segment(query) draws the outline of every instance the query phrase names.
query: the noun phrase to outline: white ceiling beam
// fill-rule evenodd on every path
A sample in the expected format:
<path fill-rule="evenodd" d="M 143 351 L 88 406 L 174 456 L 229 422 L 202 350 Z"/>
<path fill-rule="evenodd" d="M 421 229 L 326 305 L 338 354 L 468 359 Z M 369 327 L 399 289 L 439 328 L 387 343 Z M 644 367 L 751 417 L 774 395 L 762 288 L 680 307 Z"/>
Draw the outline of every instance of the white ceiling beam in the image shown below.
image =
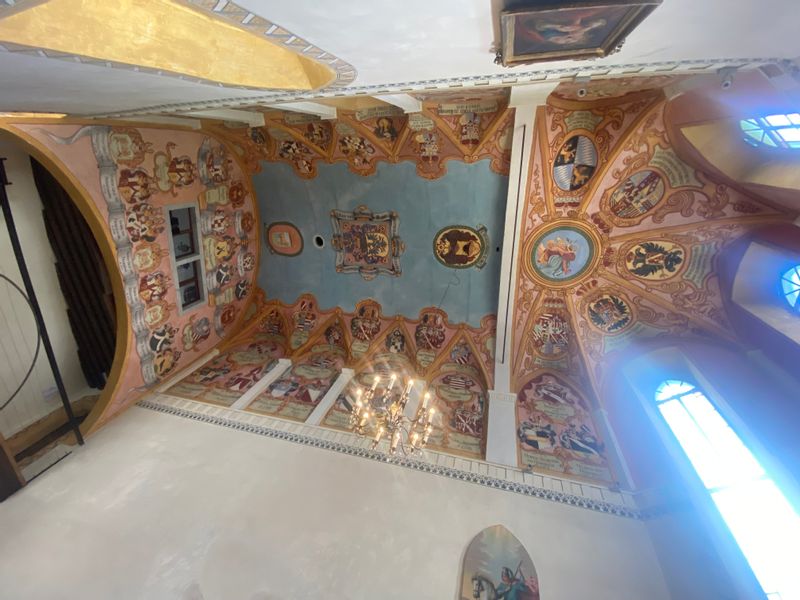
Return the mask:
<path fill-rule="evenodd" d="M 193 129 L 200 129 L 202 126 L 201 120 L 193 118 L 175 117 L 153 115 L 154 116 L 125 117 L 123 120 L 139 123 L 148 124 L 167 125 L 179 127 L 185 127 Z"/>
<path fill-rule="evenodd" d="M 244 123 L 251 127 L 259 127 L 265 125 L 264 115 L 260 112 L 234 109 L 211 109 L 205 110 L 193 111 L 179 114 L 189 117 L 213 119 Z"/>
<path fill-rule="evenodd" d="M 546 101 L 551 92 L 559 85 L 560 81 L 546 81 L 536 83 L 512 86 L 511 91 L 509 105 L 511 107 L 517 107 L 529 105 L 538 106 L 546 104 Z"/>
<path fill-rule="evenodd" d="M 269 108 L 313 115 L 326 119 L 337 119 L 336 107 L 308 101 L 295 102 L 269 105 Z"/>
<path fill-rule="evenodd" d="M 386 102 L 402 109 L 406 113 L 416 113 L 422 111 L 422 102 L 416 98 L 408 94 L 387 94 L 389 95 L 373 96 L 377 99 Z"/>

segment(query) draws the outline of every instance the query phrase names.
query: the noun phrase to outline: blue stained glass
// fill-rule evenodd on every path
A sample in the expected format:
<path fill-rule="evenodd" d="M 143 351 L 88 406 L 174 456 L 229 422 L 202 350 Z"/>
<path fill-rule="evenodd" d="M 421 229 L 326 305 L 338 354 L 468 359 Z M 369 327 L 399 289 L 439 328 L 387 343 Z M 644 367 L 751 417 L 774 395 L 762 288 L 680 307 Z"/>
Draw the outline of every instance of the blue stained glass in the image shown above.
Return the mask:
<path fill-rule="evenodd" d="M 800 304 L 798 304 L 798 296 L 800 296 L 800 266 L 795 266 L 784 274 L 781 281 L 783 293 L 789 305 L 794 308 L 800 309 Z"/>

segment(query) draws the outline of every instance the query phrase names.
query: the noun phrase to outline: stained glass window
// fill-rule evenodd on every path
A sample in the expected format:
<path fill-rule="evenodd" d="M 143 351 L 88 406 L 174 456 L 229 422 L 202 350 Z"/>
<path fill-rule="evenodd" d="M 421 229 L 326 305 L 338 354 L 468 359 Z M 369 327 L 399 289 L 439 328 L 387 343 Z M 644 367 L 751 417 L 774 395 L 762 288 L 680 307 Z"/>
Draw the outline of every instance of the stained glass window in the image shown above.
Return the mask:
<path fill-rule="evenodd" d="M 759 462 L 702 391 L 689 382 L 670 380 L 660 384 L 655 397 L 657 407 L 695 470 L 752 569 L 766 596 L 771 599 L 794 600 L 800 599 L 800 579 L 797 575 L 796 557 L 800 555 L 800 516 Z"/>
<path fill-rule="evenodd" d="M 798 265 L 783 274 L 781 282 L 784 295 L 789 305 L 796 310 L 800 312 L 800 302 L 797 301 L 800 299 L 800 265 Z"/>
<path fill-rule="evenodd" d="M 780 148 L 800 148 L 800 113 L 793 113 L 789 114 L 779 114 L 740 120 L 741 129 L 745 135 L 745 141 L 755 146 L 766 146 Z"/>

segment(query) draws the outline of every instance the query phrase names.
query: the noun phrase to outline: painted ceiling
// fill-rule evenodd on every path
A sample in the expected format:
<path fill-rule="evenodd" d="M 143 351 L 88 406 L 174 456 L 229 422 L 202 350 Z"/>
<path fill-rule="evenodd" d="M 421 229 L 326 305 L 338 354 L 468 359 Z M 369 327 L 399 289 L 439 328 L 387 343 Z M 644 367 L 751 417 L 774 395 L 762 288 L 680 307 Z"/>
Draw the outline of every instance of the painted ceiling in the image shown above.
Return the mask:
<path fill-rule="evenodd" d="M 614 97 L 605 90 L 587 87 L 589 101 L 575 101 L 572 86 L 561 86 L 537 112 L 528 185 L 519 238 L 513 335 L 512 391 L 516 393 L 520 465 L 611 482 L 614 476 L 592 412 L 603 404 L 605 387 L 618 372 L 619 360 L 654 340 L 715 340 L 735 345 L 717 275 L 718 260 L 727 246 L 759 225 L 793 220 L 798 213 L 744 194 L 685 163 L 674 151 L 665 122 L 666 99 L 659 90 L 641 91 L 641 83 L 629 86 L 635 91 Z"/>
<path fill-rule="evenodd" d="M 607 65 L 612 73 L 637 71 L 637 65 L 696 61 L 695 66 L 721 61 L 778 58 L 792 59 L 800 54 L 800 43 L 794 34 L 794 0 L 766 0 L 762 2 L 737 2 L 733 8 L 727 0 L 671 0 L 662 4 L 626 41 L 620 53 L 591 62 L 556 62 L 508 70 L 493 64 L 492 46 L 498 41 L 497 14 L 504 2 L 444 0 L 435 3 L 411 0 L 400 11 L 392 0 L 359 0 L 343 4 L 301 0 L 280 3 L 255 0 L 226 1 L 196 0 L 185 3 L 218 16 L 242 29 L 256 29 L 280 44 L 337 70 L 337 85 L 371 87 L 373 92 L 390 83 L 414 90 L 426 87 L 420 82 L 498 75 L 508 78 L 555 69 L 585 69 L 599 75 Z M 225 88 L 134 66 L 127 67 L 8 43 L 0 61 L 0 110 L 54 111 L 81 114 L 96 114 L 205 101 L 276 97 L 276 92 Z M 41 3 L 28 0 L 0 4 L 0 17 Z M 88 21 L 76 24 L 75 31 L 91 32 Z M 762 23 L 769 14 L 769 26 L 754 27 L 752 23 Z M 223 49 L 219 58 L 228 59 Z M 182 23 L 171 24 L 177 31 Z"/>
<path fill-rule="evenodd" d="M 656 340 L 715 340 L 735 345 L 716 269 L 725 248 L 759 225 L 793 221 L 797 213 L 731 187 L 685 162 L 673 147 L 665 120 L 666 100 L 661 88 L 677 79 L 659 76 L 630 79 L 613 88 L 603 83 L 560 86 L 536 113 L 525 196 L 518 223 L 513 281 L 511 392 L 517 395 L 517 437 L 519 466 L 607 483 L 619 480 L 595 417 L 614 366 L 625 354 Z M 458 332 L 467 337 L 487 391 L 494 377 L 491 350 L 498 297 L 504 231 L 513 114 L 503 93 L 488 91 L 470 96 L 464 92 L 423 95 L 424 112 L 409 116 L 383 104 L 341 112 L 339 120 L 328 122 L 288 113 L 267 113 L 264 128 L 217 127 L 253 171 L 266 247 L 258 281 L 289 323 L 303 323 L 310 302 L 319 317 L 343 311 L 350 365 L 356 364 L 351 348 L 370 314 L 377 325 L 361 351 L 373 358 L 387 352 L 393 328 L 398 327 L 408 349 L 406 362 L 390 359 L 395 368 L 434 380 L 432 372 L 449 361 Z M 480 457 L 486 441 L 451 428 L 456 416 L 442 427 L 441 448 Z M 446 335 L 427 360 L 423 334 L 440 322 Z M 322 424 L 341 426 L 348 407 L 333 408 Z M 362 359 L 356 372 L 368 377 L 376 365 Z M 474 414 L 485 418 L 485 405 Z"/>
<path fill-rule="evenodd" d="M 504 90 L 469 95 L 448 93 L 437 100 L 426 100 L 422 112 L 410 115 L 385 104 L 354 111 L 340 110 L 340 119 L 330 122 L 292 113 L 268 113 L 266 127 L 248 130 L 218 129 L 239 148 L 256 173 L 253 180 L 258 195 L 267 248 L 258 281 L 269 297 L 291 304 L 303 293 L 313 293 L 322 308 L 338 307 L 351 312 L 362 299 L 370 298 L 380 303 L 384 314 L 414 317 L 426 306 L 442 308 L 452 322 L 478 326 L 484 316 L 496 314 L 513 116 Z M 276 240 L 294 233 L 285 227 L 296 228 L 300 246 L 285 251 Z"/>

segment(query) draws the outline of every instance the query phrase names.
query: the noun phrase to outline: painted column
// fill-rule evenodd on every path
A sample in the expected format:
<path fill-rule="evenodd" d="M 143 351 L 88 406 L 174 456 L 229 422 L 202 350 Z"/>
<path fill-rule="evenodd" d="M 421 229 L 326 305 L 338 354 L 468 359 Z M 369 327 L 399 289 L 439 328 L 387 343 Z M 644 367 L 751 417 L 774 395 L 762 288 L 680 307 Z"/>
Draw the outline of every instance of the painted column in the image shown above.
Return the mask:
<path fill-rule="evenodd" d="M 346 386 L 354 376 L 354 370 L 347 368 L 343 368 L 340 374 L 304 423 L 312 425 L 319 425 L 322 420 Z"/>
<path fill-rule="evenodd" d="M 262 392 L 272 383 L 280 377 L 285 371 L 291 367 L 292 363 L 290 359 L 286 358 L 281 358 L 275 366 L 257 382 L 231 406 L 231 408 L 240 410 L 245 408 Z"/>
<path fill-rule="evenodd" d="M 536 113 L 536 108 L 544 103 L 558 82 L 545 82 L 536 84 L 512 87 L 510 105 L 516 109 L 514 127 L 501 264 L 501 276 L 499 289 L 495 359 L 495 389 L 489 392 L 486 461 L 517 468 L 518 464 L 516 441 L 516 397 L 510 385 L 512 356 L 511 351 L 517 264 L 522 241 L 518 237 L 526 197 Z"/>
<path fill-rule="evenodd" d="M 516 440 L 516 416 L 515 412 L 516 398 L 514 394 L 495 391 L 489 391 L 489 409 L 486 454 L 486 461 L 497 464 L 514 467 L 518 467 L 518 462 Z"/>
<path fill-rule="evenodd" d="M 596 408 L 593 412 L 593 417 L 595 424 L 599 427 L 601 436 L 607 446 L 606 455 L 615 467 L 615 472 L 620 479 L 618 483 L 622 489 L 634 490 L 634 482 L 611 424 L 607 411 L 602 408 Z"/>

